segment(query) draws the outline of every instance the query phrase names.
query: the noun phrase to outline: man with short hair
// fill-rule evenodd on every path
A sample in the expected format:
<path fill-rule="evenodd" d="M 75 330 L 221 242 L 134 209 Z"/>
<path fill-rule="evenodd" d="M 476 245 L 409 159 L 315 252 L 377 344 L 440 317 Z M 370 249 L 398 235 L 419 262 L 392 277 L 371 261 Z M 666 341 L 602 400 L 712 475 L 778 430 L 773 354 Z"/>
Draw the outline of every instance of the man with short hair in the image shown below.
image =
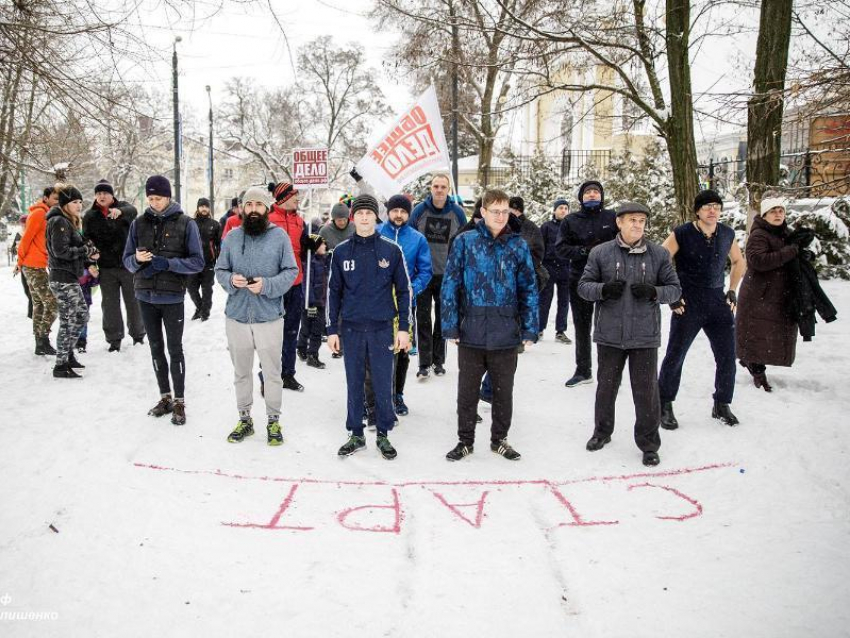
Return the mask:
<path fill-rule="evenodd" d="M 271 447 L 283 444 L 280 422 L 283 383 L 280 371 L 283 340 L 283 297 L 298 275 L 298 269 L 289 239 L 284 231 L 269 222 L 270 197 L 267 189 L 255 186 L 248 189 L 244 196 L 243 224 L 231 232 L 225 240 L 215 267 L 215 278 L 228 294 L 225 311 L 228 348 L 234 369 L 234 383 L 239 421 L 228 437 L 228 442 L 237 443 L 254 434 L 254 426 L 251 411 L 253 400 L 253 364 L 256 351 L 265 374 L 264 395 L 267 418 L 267 442 Z"/>
<path fill-rule="evenodd" d="M 157 417 L 172 413 L 171 424 L 183 426 L 186 422 L 185 397 L 185 361 L 182 344 L 184 321 L 184 299 L 188 276 L 201 271 L 205 266 L 198 229 L 193 220 L 184 214 L 178 202 L 172 200 L 171 183 L 162 174 L 148 177 L 145 187 L 149 207 L 131 223 L 123 256 L 123 264 L 134 276 L 135 293 L 147 333 L 153 364 L 161 399 L 147 414 Z M 173 399 L 169 377 L 169 370 L 174 391 Z M 170 361 L 165 357 L 166 343 Z"/>
<path fill-rule="evenodd" d="M 430 195 L 413 209 L 409 224 L 425 236 L 431 252 L 432 279 L 416 300 L 417 311 L 416 315 L 419 367 L 416 377 L 424 380 L 428 378 L 432 364 L 436 376 L 445 374 L 446 349 L 441 330 L 441 297 L 440 293 L 451 241 L 467 221 L 464 211 L 455 203 L 449 200 L 450 178 L 445 174 L 434 174 L 430 184 Z M 432 323 L 432 303 L 434 307 L 434 318 Z"/>
<path fill-rule="evenodd" d="M 116 200 L 113 187 L 106 179 L 98 181 L 94 189 L 95 199 L 83 218 L 83 235 L 97 247 L 100 254 L 99 262 L 102 317 L 102 327 L 110 352 L 119 352 L 125 333 L 125 324 L 122 316 L 121 303 L 123 298 L 127 329 L 135 345 L 143 343 L 146 332 L 134 293 L 133 274 L 123 265 L 123 254 L 130 226 L 137 216 L 137 209 L 127 202 Z"/>
<path fill-rule="evenodd" d="M 660 346 L 661 319 L 659 304 L 677 301 L 682 291 L 666 250 L 645 238 L 645 229 L 651 211 L 641 203 L 624 202 L 617 210 L 615 222 L 620 231 L 614 239 L 592 248 L 578 287 L 578 293 L 584 300 L 595 304 L 595 326 L 593 340 L 597 345 L 598 366 L 594 433 L 585 446 L 588 451 L 600 450 L 611 441 L 615 422 L 615 405 L 624 367 L 628 360 L 632 394 L 635 410 L 634 440 L 643 454 L 643 465 L 658 466 L 660 441 L 658 431 L 660 412 L 657 377 L 657 353 Z"/>
<path fill-rule="evenodd" d="M 538 332 L 538 290 L 531 252 L 525 240 L 507 224 L 510 216 L 509 197 L 501 190 L 489 190 L 483 196 L 481 211 L 483 218 L 473 230 L 460 234 L 454 241 L 446 265 L 442 291 L 442 329 L 444 336 L 458 344 L 458 444 L 446 456 L 449 461 L 459 460 L 473 452 L 479 387 L 484 373 L 490 374 L 494 391 L 490 450 L 510 460 L 519 460 L 520 454 L 506 441 L 512 418 L 513 388 L 519 345 L 529 346 L 536 341 Z"/>
<path fill-rule="evenodd" d="M 594 313 L 594 305 L 580 296 L 577 292 L 578 283 L 583 273 L 590 251 L 596 246 L 614 239 L 617 234 L 616 216 L 614 212 L 604 208 L 604 192 L 601 182 L 594 180 L 588 180 L 581 185 L 578 192 L 579 210 L 569 215 L 561 222 L 559 239 L 556 246 L 560 256 L 564 259 L 570 260 L 570 304 L 573 314 L 576 349 L 576 367 L 574 375 L 564 384 L 570 388 L 593 382 L 592 373 L 591 332 Z"/>
<path fill-rule="evenodd" d="M 338 245 L 332 254 L 328 287 L 327 320 L 328 348 L 338 353 L 341 333 L 345 342 L 346 351 L 344 359 L 348 394 L 346 427 L 350 433 L 349 439 L 338 451 L 338 456 L 347 456 L 365 448 L 363 416 L 365 375 L 367 364 L 371 373 L 375 395 L 377 427 L 377 446 L 384 459 L 396 459 L 397 453 L 387 437 L 395 421 L 392 392 L 394 351 L 408 351 L 410 345 L 408 332 L 412 313 L 410 284 L 401 247 L 377 233 L 375 229 L 378 218 L 378 203 L 373 196 L 360 195 L 351 204 L 356 235 Z M 394 338 L 393 325 L 398 320 L 398 330 Z"/>
<path fill-rule="evenodd" d="M 682 288 L 682 297 L 670 306 L 673 310 L 666 353 L 659 375 L 659 389 L 661 405 L 661 428 L 672 430 L 679 426 L 672 407 L 678 393 L 683 365 L 689 348 L 701 330 L 707 335 L 715 360 L 715 380 L 712 416 L 731 426 L 738 424 L 738 419 L 731 411 L 736 372 L 735 323 L 734 313 L 737 302 L 736 290 L 746 270 L 746 263 L 736 240 L 734 228 L 718 222 L 724 201 L 714 190 L 704 190 L 696 196 L 694 204 L 695 220 L 675 228 L 662 245 L 671 254 Z M 731 264 L 729 288 L 724 292 L 725 268 L 728 260 Z"/>
<path fill-rule="evenodd" d="M 204 270 L 189 277 L 188 290 L 196 310 L 191 319 L 205 321 L 209 319 L 212 303 L 213 282 L 215 278 L 215 266 L 221 247 L 221 228 L 219 223 L 211 218 L 210 200 L 202 197 L 198 200 L 194 219 L 199 231 L 205 263 Z"/>
<path fill-rule="evenodd" d="M 29 286 L 33 304 L 32 321 L 36 355 L 55 355 L 56 351 L 50 343 L 49 336 L 52 325 L 56 319 L 58 310 L 56 300 L 49 288 L 48 275 L 48 254 L 46 244 L 46 214 L 59 202 L 59 187 L 45 187 L 41 200 L 30 206 L 25 230 L 17 248 L 18 264 Z"/>
<path fill-rule="evenodd" d="M 219 225 L 223 232 L 229 219 L 234 216 L 240 217 L 241 213 L 241 209 L 239 197 L 233 197 L 230 203 L 230 207 L 226 213 L 219 219 Z"/>

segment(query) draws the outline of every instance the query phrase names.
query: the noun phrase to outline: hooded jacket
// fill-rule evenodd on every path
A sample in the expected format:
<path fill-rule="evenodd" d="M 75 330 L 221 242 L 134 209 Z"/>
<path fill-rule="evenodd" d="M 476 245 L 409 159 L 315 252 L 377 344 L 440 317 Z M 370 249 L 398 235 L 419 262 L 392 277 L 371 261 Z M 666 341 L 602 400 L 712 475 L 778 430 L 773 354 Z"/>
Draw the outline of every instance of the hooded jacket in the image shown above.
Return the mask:
<path fill-rule="evenodd" d="M 247 235 L 241 227 L 234 229 L 223 241 L 220 254 L 215 266 L 216 280 L 228 294 L 225 310 L 226 317 L 240 323 L 263 323 L 280 319 L 284 314 L 282 298 L 292 285 L 298 275 L 298 269 L 289 239 L 283 230 L 270 224 L 265 232 L 255 236 Z M 246 288 L 237 288 L 231 284 L 232 274 L 240 274 L 247 278 L 263 277 L 263 284 L 260 294 L 255 294 Z"/>
<path fill-rule="evenodd" d="M 349 221 L 344 229 L 340 230 L 334 222 L 334 219 L 332 219 L 320 229 L 318 234 L 322 237 L 326 244 L 329 251 L 333 251 L 340 243 L 350 238 L 355 233 L 354 225 Z"/>
<path fill-rule="evenodd" d="M 137 209 L 129 203 L 122 201 L 118 201 L 113 198 L 113 203 L 105 209 L 100 207 L 96 201 L 83 217 L 83 235 L 94 244 L 100 255 L 98 262 L 101 268 L 123 268 L 122 257 L 130 226 L 137 216 Z M 118 208 L 122 213 L 118 218 L 112 219 L 108 218 L 109 208 Z"/>
<path fill-rule="evenodd" d="M 579 210 L 570 214 L 561 222 L 559 238 L 556 244 L 556 249 L 558 256 L 571 262 L 570 269 L 570 281 L 577 283 L 582 276 L 589 254 L 593 247 L 612 240 L 616 237 L 618 231 L 615 212 L 604 208 L 604 191 L 600 183 L 595 181 L 587 181 L 581 185 L 578 195 L 581 206 Z M 581 201 L 585 190 L 592 185 L 598 187 L 601 195 L 599 208 L 591 208 Z"/>
<path fill-rule="evenodd" d="M 290 239 L 295 257 L 299 270 L 298 276 L 292 286 L 296 286 L 301 284 L 303 277 L 303 268 L 302 264 L 306 259 L 306 248 L 308 236 L 308 229 L 302 217 L 295 211 L 289 211 L 285 210 L 280 206 L 273 204 L 269 217 L 269 221 L 273 224 L 281 228 L 286 232 Z"/>
<path fill-rule="evenodd" d="M 78 282 L 85 269 L 85 262 L 88 252 L 80 232 L 63 214 L 61 209 L 57 206 L 51 209 L 47 216 L 46 241 L 49 259 L 49 281 L 68 283 Z"/>
<path fill-rule="evenodd" d="M 18 264 L 23 267 L 38 268 L 46 268 L 48 264 L 48 256 L 46 244 L 46 218 L 49 208 L 45 201 L 41 200 L 29 207 L 29 213 L 23 236 L 18 245 Z"/>
<path fill-rule="evenodd" d="M 396 242 L 402 249 L 404 255 L 407 272 L 411 282 L 414 300 L 428 285 L 432 277 L 431 256 L 430 250 L 424 236 L 408 224 L 398 227 L 389 222 L 383 224 L 379 232 L 383 236 Z"/>
<path fill-rule="evenodd" d="M 409 225 L 424 235 L 431 251 L 433 276 L 440 276 L 444 273 L 451 240 L 467 222 L 466 216 L 463 210 L 452 201 L 447 199 L 445 206 L 440 211 L 435 208 L 433 202 L 433 197 L 429 195 L 426 199 L 414 208 L 409 219 Z"/>

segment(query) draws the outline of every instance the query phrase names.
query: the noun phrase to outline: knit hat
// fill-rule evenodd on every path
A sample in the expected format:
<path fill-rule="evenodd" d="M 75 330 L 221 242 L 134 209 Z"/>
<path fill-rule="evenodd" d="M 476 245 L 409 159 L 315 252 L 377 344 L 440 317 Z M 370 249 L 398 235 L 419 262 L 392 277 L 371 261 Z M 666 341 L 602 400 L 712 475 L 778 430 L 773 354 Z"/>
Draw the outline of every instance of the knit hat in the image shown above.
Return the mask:
<path fill-rule="evenodd" d="M 355 198 L 352 203 L 351 209 L 352 213 L 356 213 L 358 210 L 365 209 L 372 211 L 376 217 L 378 216 L 379 208 L 377 200 L 373 196 L 364 194 Z"/>
<path fill-rule="evenodd" d="M 590 188 L 594 188 L 598 190 L 600 194 L 602 201 L 604 201 L 604 190 L 602 186 L 601 182 L 594 180 L 590 180 L 583 183 L 580 187 L 578 193 L 578 201 L 583 203 L 583 196 L 585 191 Z"/>
<path fill-rule="evenodd" d="M 240 201 L 239 197 L 232 197 L 230 205 L 230 209 L 232 209 L 240 205 Z"/>
<path fill-rule="evenodd" d="M 66 185 L 58 192 L 59 202 L 59 206 L 63 207 L 73 201 L 78 200 L 82 201 L 83 197 L 79 190 L 74 185 Z"/>
<path fill-rule="evenodd" d="M 210 207 L 210 201 L 208 198 L 202 197 L 198 199 L 197 204 L 197 208 L 199 208 L 202 206 Z"/>
<path fill-rule="evenodd" d="M 650 216 L 650 211 L 644 204 L 627 201 L 620 204 L 615 212 L 617 217 L 631 213 L 640 213 L 645 214 L 648 219 Z"/>
<path fill-rule="evenodd" d="M 165 176 L 159 175 L 155 175 L 148 178 L 145 187 L 145 194 L 149 196 L 151 195 L 169 198 L 172 198 L 171 184 Z"/>
<path fill-rule="evenodd" d="M 396 194 L 389 198 L 386 203 L 385 207 L 388 212 L 394 209 L 399 208 L 404 209 L 410 215 L 412 208 L 412 203 L 404 194 Z"/>
<path fill-rule="evenodd" d="M 787 203 L 783 198 L 777 197 L 768 197 L 761 200 L 760 209 L 760 216 L 764 217 L 763 216 L 773 208 L 780 207 L 784 210 L 786 209 Z"/>
<path fill-rule="evenodd" d="M 352 202 L 354 198 L 354 195 L 349 193 L 345 193 L 340 197 L 339 202 L 344 204 L 350 208 Z"/>
<path fill-rule="evenodd" d="M 269 210 L 272 204 L 270 195 L 267 189 L 265 189 L 260 186 L 252 186 L 247 189 L 242 197 L 242 202 L 247 204 L 249 202 L 258 202 L 263 204 Z"/>
<path fill-rule="evenodd" d="M 564 198 L 559 198 L 554 201 L 553 206 L 553 211 L 558 209 L 557 208 L 562 205 L 566 205 L 568 208 L 569 206 L 569 201 Z"/>
<path fill-rule="evenodd" d="M 524 199 L 518 196 L 509 198 L 509 208 L 519 211 L 520 213 L 524 213 Z"/>
<path fill-rule="evenodd" d="M 114 190 L 111 184 L 105 179 L 101 179 L 94 188 L 94 193 L 104 192 L 108 193 L 114 197 Z"/>
<path fill-rule="evenodd" d="M 331 217 L 333 220 L 340 219 L 348 219 L 350 211 L 347 205 L 341 202 L 338 202 L 332 207 L 331 212 Z"/>
<path fill-rule="evenodd" d="M 723 201 L 719 194 L 716 191 L 709 189 L 701 191 L 695 198 L 694 203 L 694 212 L 696 213 L 702 206 L 713 203 L 719 204 L 722 210 Z"/>
<path fill-rule="evenodd" d="M 298 191 L 290 182 L 280 182 L 276 184 L 269 182 L 268 189 L 273 195 L 275 202 L 282 204 L 298 193 Z M 246 201 L 243 197 L 243 201 Z"/>

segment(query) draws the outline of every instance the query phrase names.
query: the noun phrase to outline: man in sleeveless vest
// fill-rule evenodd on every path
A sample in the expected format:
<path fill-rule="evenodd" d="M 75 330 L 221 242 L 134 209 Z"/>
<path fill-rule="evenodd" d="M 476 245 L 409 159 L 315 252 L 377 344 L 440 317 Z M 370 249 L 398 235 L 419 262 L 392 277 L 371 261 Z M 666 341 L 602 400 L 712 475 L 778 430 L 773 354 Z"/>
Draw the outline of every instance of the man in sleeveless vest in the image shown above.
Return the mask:
<path fill-rule="evenodd" d="M 720 195 L 710 189 L 698 193 L 694 203 L 695 221 L 676 227 L 663 244 L 673 258 L 682 289 L 682 298 L 671 305 L 673 312 L 666 354 L 659 374 L 659 387 L 661 406 L 661 427 L 672 431 L 679 426 L 672 407 L 679 389 L 683 365 L 688 351 L 698 333 L 704 331 L 709 340 L 716 364 L 714 402 L 712 416 L 731 426 L 739 422 L 730 409 L 735 381 L 735 354 L 734 313 L 737 301 L 736 290 L 746 270 L 746 264 L 732 228 L 719 222 L 723 204 Z M 724 293 L 725 268 L 728 259 L 732 262 L 729 286 Z"/>
<path fill-rule="evenodd" d="M 135 296 L 138 301 L 150 348 L 161 399 L 148 413 L 157 418 L 171 412 L 173 425 L 183 425 L 186 421 L 184 392 L 185 366 L 182 344 L 184 321 L 184 300 L 188 277 L 203 270 L 204 262 L 199 232 L 194 220 L 185 215 L 179 203 L 171 199 L 171 184 L 165 176 L 156 175 L 148 178 L 145 189 L 149 207 L 131 223 L 123 255 L 123 263 L 134 275 Z M 170 360 L 170 371 L 174 389 L 173 399 L 169 376 L 169 362 L 165 355 L 166 343 Z"/>

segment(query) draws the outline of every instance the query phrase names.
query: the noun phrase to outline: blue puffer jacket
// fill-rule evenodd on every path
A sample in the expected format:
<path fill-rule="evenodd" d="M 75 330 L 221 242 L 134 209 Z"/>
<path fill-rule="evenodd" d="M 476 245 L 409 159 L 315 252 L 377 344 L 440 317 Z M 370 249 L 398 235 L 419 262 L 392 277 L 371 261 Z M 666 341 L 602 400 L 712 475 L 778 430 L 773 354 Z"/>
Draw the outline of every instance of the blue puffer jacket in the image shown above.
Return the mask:
<path fill-rule="evenodd" d="M 511 349 L 526 341 L 536 342 L 538 332 L 538 311 L 539 299 L 534 268 L 528 244 L 508 227 L 495 239 L 482 221 L 477 224 L 475 230 L 461 234 L 453 242 L 441 290 L 442 311 L 441 318 L 443 337 L 447 339 L 459 339 L 461 345 L 490 350 Z"/>
<path fill-rule="evenodd" d="M 291 287 L 299 273 L 291 242 L 283 230 L 270 224 L 266 232 L 256 236 L 247 235 L 240 226 L 229 232 L 222 243 L 220 253 L 215 266 L 216 279 L 228 294 L 225 313 L 227 317 L 241 323 L 263 323 L 279 319 L 284 315 L 282 298 Z M 231 284 L 232 274 L 239 274 L 247 278 L 262 277 L 263 285 L 260 294 L 255 294 L 246 288 L 236 288 Z"/>
<path fill-rule="evenodd" d="M 309 272 L 309 277 L 310 283 L 308 295 L 308 306 L 324 306 L 326 302 L 327 288 L 328 262 L 328 254 L 318 255 L 314 253 L 310 255 Z M 308 269 L 306 260 L 303 264 L 303 271 L 305 275 L 304 281 L 306 282 Z"/>
<path fill-rule="evenodd" d="M 389 222 L 381 224 L 380 234 L 394 241 L 400 245 L 404 254 L 407 270 L 412 285 L 414 305 L 416 297 L 426 288 L 432 277 L 431 252 L 424 235 L 408 224 L 398 227 Z"/>

